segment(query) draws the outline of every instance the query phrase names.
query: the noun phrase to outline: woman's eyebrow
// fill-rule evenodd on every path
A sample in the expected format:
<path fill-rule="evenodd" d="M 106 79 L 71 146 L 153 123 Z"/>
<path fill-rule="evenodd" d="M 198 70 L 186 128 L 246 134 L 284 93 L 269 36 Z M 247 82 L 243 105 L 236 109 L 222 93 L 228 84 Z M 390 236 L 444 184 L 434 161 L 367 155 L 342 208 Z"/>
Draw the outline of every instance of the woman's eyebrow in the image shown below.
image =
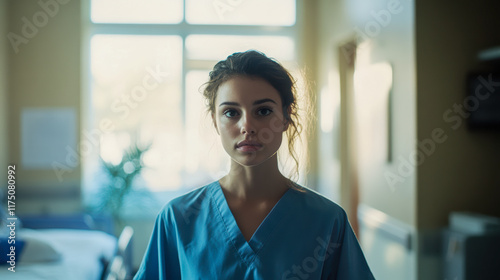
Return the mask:
<path fill-rule="evenodd" d="M 240 104 L 236 102 L 222 102 L 219 106 L 219 107 L 225 105 L 236 106 L 240 106 Z"/>
<path fill-rule="evenodd" d="M 267 102 L 271 102 L 277 104 L 274 100 L 267 98 L 263 99 L 257 100 L 253 103 L 253 105 L 257 105 Z"/>
<path fill-rule="evenodd" d="M 271 103 L 277 104 L 274 100 L 267 98 L 263 99 L 262 99 L 254 101 L 253 104 L 254 106 L 257 105 L 268 102 L 273 102 Z M 225 105 L 236 106 L 240 106 L 240 104 L 236 102 L 222 102 L 219 106 L 219 107 Z"/>

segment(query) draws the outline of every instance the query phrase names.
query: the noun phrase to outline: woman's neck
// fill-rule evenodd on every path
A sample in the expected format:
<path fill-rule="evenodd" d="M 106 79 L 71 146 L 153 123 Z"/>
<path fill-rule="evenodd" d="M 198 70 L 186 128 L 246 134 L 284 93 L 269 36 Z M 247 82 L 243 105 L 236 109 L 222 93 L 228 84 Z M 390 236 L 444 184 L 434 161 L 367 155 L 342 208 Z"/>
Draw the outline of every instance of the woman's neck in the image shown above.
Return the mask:
<path fill-rule="evenodd" d="M 275 200 L 280 198 L 286 191 L 289 188 L 288 179 L 282 175 L 278 168 L 277 155 L 275 154 L 274 156 L 257 166 L 244 166 L 236 162 L 232 161 L 230 171 L 227 175 L 220 179 L 220 184 L 228 194 L 237 199 L 246 201 Z"/>

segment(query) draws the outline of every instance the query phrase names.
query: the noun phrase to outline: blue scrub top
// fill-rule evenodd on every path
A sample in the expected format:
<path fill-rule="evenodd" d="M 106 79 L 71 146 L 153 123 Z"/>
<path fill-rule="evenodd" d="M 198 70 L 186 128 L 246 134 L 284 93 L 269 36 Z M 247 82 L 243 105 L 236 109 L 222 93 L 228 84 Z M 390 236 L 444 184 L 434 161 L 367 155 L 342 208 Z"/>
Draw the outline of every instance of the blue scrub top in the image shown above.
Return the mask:
<path fill-rule="evenodd" d="M 172 200 L 164 206 L 157 218 L 149 244 L 140 267 L 134 279 L 285 279 L 293 280 L 313 279 L 336 279 L 365 280 L 374 279 L 355 236 L 348 221 L 345 211 L 338 205 L 325 197 L 307 188 L 297 185 L 303 192 L 289 188 L 263 221 L 248 243 L 239 229 L 225 198 L 219 182 L 216 181 Z"/>

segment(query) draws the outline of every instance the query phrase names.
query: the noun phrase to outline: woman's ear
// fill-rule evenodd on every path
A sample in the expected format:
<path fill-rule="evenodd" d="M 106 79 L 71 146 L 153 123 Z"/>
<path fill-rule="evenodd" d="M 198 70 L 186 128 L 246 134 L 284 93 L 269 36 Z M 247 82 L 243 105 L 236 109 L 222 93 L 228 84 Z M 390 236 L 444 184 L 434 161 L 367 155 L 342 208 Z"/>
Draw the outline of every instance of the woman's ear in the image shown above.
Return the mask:
<path fill-rule="evenodd" d="M 290 117 L 290 113 L 291 109 L 288 107 L 284 107 L 283 110 L 285 112 L 284 117 L 284 126 L 283 131 L 286 131 L 288 129 L 290 122 L 289 123 Z"/>

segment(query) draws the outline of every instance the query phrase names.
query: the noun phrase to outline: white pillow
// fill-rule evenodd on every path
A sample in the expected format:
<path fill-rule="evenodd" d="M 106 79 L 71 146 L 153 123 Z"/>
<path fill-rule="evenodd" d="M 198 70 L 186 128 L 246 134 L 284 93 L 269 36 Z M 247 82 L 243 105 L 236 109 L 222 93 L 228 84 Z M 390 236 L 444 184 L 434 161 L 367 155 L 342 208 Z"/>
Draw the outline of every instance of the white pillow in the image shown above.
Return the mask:
<path fill-rule="evenodd" d="M 58 261 L 61 257 L 61 253 L 57 249 L 54 243 L 50 240 L 50 236 L 30 229 L 22 229 L 16 237 L 22 240 L 24 240 L 25 244 L 20 257 L 19 262 L 47 262 Z"/>

